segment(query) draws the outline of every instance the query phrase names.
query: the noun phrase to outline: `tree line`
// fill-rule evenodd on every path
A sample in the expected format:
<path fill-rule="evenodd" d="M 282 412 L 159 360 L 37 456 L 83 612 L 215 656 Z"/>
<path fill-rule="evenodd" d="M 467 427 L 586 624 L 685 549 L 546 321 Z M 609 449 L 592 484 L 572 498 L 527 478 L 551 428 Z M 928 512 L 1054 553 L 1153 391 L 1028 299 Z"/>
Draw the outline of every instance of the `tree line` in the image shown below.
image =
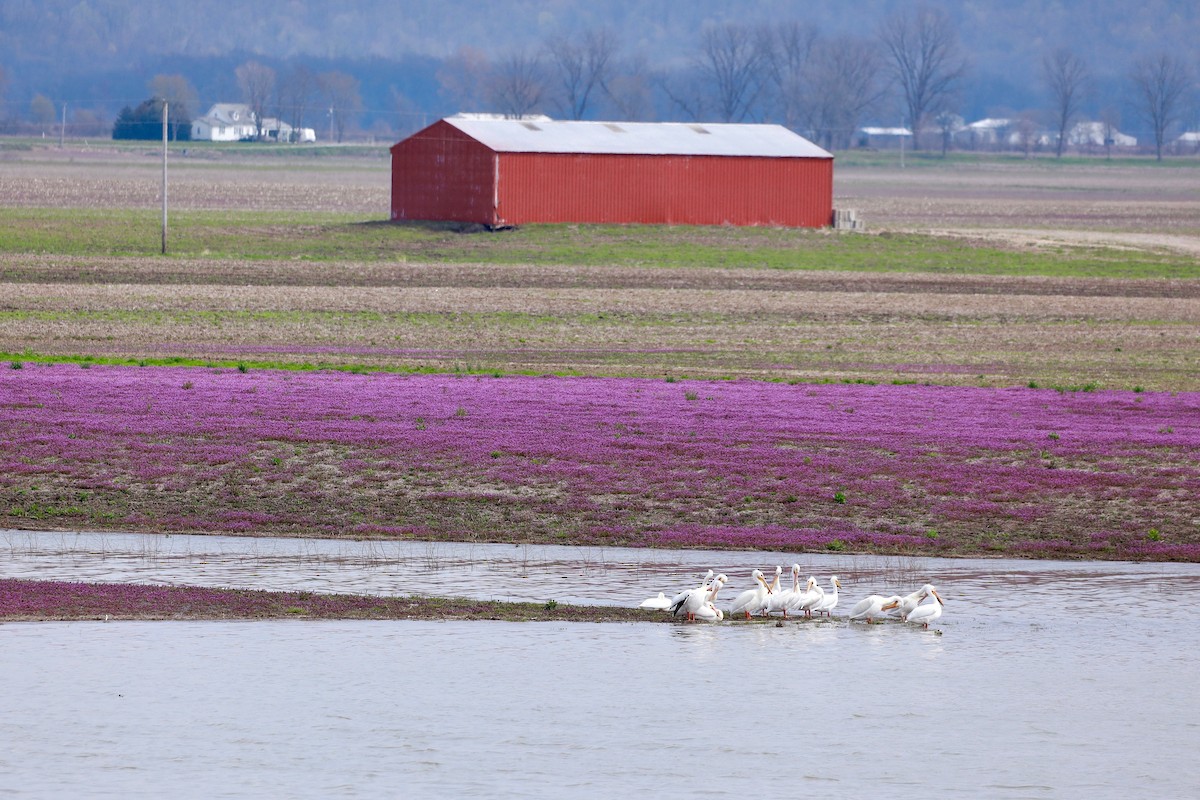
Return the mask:
<path fill-rule="evenodd" d="M 315 72 L 298 59 L 272 65 L 265 59 L 248 60 L 236 67 L 237 99 L 247 104 L 260 121 L 274 115 L 297 129 L 311 124 L 336 141 L 362 134 L 365 115 L 381 136 L 401 136 L 442 115 L 461 110 L 516 116 L 541 113 L 564 119 L 672 120 L 781 123 L 832 150 L 859 144 L 859 130 L 867 123 L 900 124 L 911 131 L 914 148 L 954 147 L 973 65 L 949 16 L 934 7 L 904 7 L 864 34 L 825 33 L 814 23 L 794 19 L 769 25 L 728 22 L 703 28 L 688 58 L 668 66 L 652 65 L 643 53 L 634 51 L 611 29 L 602 27 L 551 36 L 536 44 L 493 56 L 466 46 L 439 61 L 428 96 L 416 99 L 392 87 L 384 96 L 373 90 L 370 109 L 364 104 L 362 83 L 349 69 Z M 1090 63 L 1069 48 L 1054 48 L 1044 53 L 1037 78 L 1046 102 L 1039 108 L 997 113 L 1012 119 L 1007 141 L 1027 150 L 1037 146 L 1063 155 L 1073 126 L 1088 110 L 1097 111 L 1106 131 L 1115 132 L 1123 117 L 1149 135 L 1159 159 L 1196 104 L 1196 71 L 1187 56 L 1164 52 L 1140 58 L 1127 67 L 1125 100 L 1098 97 Z M 164 98 L 182 111 L 199 111 L 197 92 L 183 75 L 156 75 L 149 86 L 153 98 Z M 58 108 L 41 94 L 29 106 L 34 125 L 52 126 Z M 117 123 L 139 123 L 144 105 L 123 110 Z"/>

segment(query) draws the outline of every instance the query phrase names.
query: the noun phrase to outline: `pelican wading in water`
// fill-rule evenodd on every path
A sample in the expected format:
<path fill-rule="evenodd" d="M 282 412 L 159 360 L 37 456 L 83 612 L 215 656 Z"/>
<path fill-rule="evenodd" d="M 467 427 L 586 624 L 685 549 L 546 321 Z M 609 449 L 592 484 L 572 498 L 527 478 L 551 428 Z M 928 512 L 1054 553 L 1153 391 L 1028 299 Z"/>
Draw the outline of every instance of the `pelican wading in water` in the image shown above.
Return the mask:
<path fill-rule="evenodd" d="M 771 592 L 770 588 L 766 582 L 763 572 L 759 569 L 753 569 L 752 578 L 758 585 L 741 593 L 734 601 L 729 613 L 733 615 L 743 613 L 746 619 L 750 619 L 752 614 L 761 611 L 764 607 Z"/>
<path fill-rule="evenodd" d="M 906 622 L 922 625 L 923 629 L 928 629 L 930 623 L 938 619 L 942 614 L 944 602 L 936 590 L 931 586 L 927 585 L 928 593 L 922 593 L 922 599 L 932 597 L 937 601 L 918 605 L 904 617 Z"/>
<path fill-rule="evenodd" d="M 895 595 L 888 597 L 873 594 L 861 600 L 852 608 L 848 617 L 851 621 L 864 619 L 870 625 L 875 617 L 883 616 L 885 610 L 896 607 L 902 599 L 899 595 Z"/>
<path fill-rule="evenodd" d="M 917 590 L 903 597 L 891 613 L 897 617 L 904 618 L 915 609 L 918 604 L 936 590 L 933 586 L 927 583 Z"/>

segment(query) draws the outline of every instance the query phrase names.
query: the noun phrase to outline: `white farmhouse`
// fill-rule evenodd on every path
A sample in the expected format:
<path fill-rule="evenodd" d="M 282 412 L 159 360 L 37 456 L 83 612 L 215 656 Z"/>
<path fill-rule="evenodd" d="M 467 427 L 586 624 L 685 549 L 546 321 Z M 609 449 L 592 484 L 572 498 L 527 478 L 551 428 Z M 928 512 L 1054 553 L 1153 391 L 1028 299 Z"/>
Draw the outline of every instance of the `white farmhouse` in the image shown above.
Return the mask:
<path fill-rule="evenodd" d="M 238 141 L 256 136 L 256 126 L 253 112 L 245 104 L 218 103 L 213 105 L 205 115 L 192 121 L 191 139 L 195 141 Z"/>

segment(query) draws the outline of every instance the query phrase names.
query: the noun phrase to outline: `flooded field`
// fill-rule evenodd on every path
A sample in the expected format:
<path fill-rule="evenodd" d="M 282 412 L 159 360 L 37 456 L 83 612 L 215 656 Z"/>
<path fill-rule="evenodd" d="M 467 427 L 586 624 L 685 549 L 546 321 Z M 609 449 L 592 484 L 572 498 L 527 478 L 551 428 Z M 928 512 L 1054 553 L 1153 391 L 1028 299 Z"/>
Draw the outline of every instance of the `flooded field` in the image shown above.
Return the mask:
<path fill-rule="evenodd" d="M 630 605 L 651 594 L 694 583 L 710 565 L 733 579 L 726 602 L 749 583 L 749 569 L 796 562 L 822 580 L 837 573 L 845 589 L 833 622 L 699 625 L 414 622 L 112 623 L 23 623 L 0 626 L 0 736 L 9 744 L 0 756 L 0 772 L 18 796 L 60 796 L 87 786 L 92 797 L 233 796 L 354 797 L 385 793 L 579 797 L 614 792 L 643 797 L 662 790 L 727 798 L 776 789 L 858 796 L 881 789 L 891 796 L 1063 797 L 1190 796 L 1200 784 L 1200 769 L 1178 749 L 1200 733 L 1200 701 L 1190 688 L 1194 643 L 1191 610 L 1200 599 L 1200 565 L 806 556 L 766 553 L 343 542 L 7 532 L 0 536 L 2 576 L 388 593 L 433 592 L 479 597 Z M 930 579 L 946 600 L 945 614 L 930 632 L 897 623 L 869 626 L 845 622 L 848 605 L 868 592 L 913 588 Z"/>

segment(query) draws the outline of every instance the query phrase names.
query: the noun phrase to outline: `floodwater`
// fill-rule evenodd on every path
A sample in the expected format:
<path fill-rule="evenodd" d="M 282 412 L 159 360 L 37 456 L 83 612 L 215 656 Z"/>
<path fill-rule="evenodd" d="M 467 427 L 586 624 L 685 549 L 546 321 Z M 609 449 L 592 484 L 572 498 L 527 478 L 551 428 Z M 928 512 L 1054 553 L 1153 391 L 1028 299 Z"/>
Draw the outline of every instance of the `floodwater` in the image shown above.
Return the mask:
<path fill-rule="evenodd" d="M 1192 797 L 1200 793 L 1200 768 L 1191 751 L 1200 737 L 1200 694 L 1194 687 L 1197 642 L 1193 617 L 1200 598 L 1200 565 L 882 558 L 748 553 L 426 544 L 393 545 L 200 537 L 0 532 L 0 576 L 393 593 L 412 592 L 630 605 L 649 595 L 693 584 L 710 565 L 734 580 L 724 604 L 749 583 L 749 570 L 796 562 L 823 581 L 834 572 L 845 586 L 833 623 L 670 625 L 467 622 L 355 622 L 19 623 L 0 626 L 0 796 L 251 797 L 499 796 L 744 797 L 758 792 L 885 797 Z M 847 624 L 844 610 L 865 593 L 912 590 L 928 579 L 946 599 L 945 614 L 930 632 L 900 624 Z"/>

